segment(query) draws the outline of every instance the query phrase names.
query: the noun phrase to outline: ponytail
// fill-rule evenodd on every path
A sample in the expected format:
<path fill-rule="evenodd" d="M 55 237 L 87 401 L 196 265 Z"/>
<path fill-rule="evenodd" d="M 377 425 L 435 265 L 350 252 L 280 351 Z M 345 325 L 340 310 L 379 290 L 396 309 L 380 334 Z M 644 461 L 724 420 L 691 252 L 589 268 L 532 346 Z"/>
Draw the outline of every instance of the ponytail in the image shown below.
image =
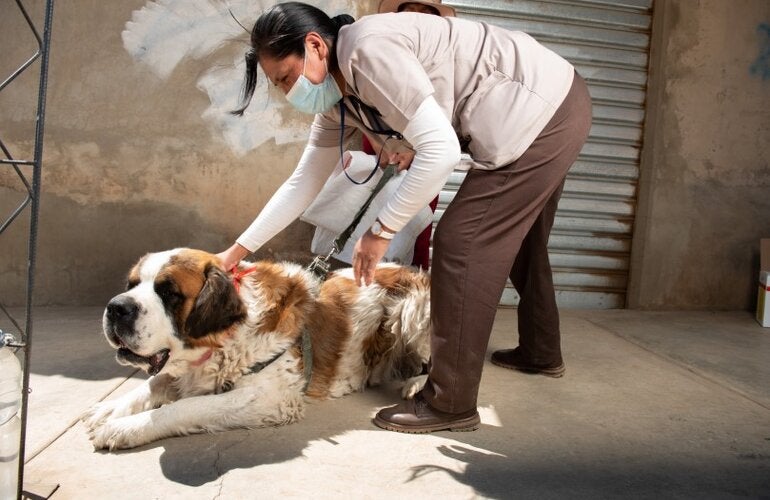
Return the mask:
<path fill-rule="evenodd" d="M 344 13 L 331 18 L 318 8 L 298 2 L 287 2 L 277 4 L 263 13 L 256 21 L 251 33 L 251 48 L 245 56 L 246 70 L 241 100 L 239 109 L 232 111 L 232 114 L 241 115 L 249 105 L 256 87 L 259 58 L 263 55 L 275 59 L 282 59 L 290 55 L 305 56 L 305 37 L 311 31 L 319 34 L 326 42 L 330 49 L 329 70 L 338 68 L 335 46 L 340 27 L 353 23 L 356 19 Z"/>
<path fill-rule="evenodd" d="M 351 16 L 347 14 L 340 14 L 330 19 L 336 28 L 335 33 L 335 38 L 338 33 L 340 28 L 343 26 L 354 23 L 355 19 Z"/>

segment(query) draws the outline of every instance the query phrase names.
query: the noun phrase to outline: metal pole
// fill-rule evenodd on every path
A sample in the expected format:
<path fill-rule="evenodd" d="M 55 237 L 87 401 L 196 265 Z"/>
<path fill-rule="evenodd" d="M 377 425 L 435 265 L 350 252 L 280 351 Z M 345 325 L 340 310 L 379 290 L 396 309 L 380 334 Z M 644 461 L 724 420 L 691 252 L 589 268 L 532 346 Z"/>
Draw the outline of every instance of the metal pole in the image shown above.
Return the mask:
<path fill-rule="evenodd" d="M 33 289 L 34 285 L 38 222 L 38 218 L 40 207 L 40 194 L 44 131 L 46 98 L 54 0 L 47 0 L 43 38 L 41 48 L 41 61 L 36 128 L 33 173 L 30 230 L 28 250 L 28 281 L 26 301 L 26 335 L 23 341 L 25 345 L 24 367 L 23 372 L 21 413 L 22 417 L 19 457 L 19 475 L 17 495 L 21 499 L 23 488 L 25 453 L 25 445 L 31 352 Z"/>

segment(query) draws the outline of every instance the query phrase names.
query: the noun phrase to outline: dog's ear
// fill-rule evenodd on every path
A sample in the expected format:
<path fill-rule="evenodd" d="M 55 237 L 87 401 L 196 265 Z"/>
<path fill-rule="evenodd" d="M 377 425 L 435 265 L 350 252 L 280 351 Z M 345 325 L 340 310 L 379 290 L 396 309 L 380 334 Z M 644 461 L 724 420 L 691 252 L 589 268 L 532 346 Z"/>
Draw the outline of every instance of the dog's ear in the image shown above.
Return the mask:
<path fill-rule="evenodd" d="M 206 280 L 185 323 L 185 328 L 188 338 L 198 338 L 221 331 L 246 318 L 246 309 L 235 288 L 227 274 L 215 265 L 209 264 L 205 270 Z"/>

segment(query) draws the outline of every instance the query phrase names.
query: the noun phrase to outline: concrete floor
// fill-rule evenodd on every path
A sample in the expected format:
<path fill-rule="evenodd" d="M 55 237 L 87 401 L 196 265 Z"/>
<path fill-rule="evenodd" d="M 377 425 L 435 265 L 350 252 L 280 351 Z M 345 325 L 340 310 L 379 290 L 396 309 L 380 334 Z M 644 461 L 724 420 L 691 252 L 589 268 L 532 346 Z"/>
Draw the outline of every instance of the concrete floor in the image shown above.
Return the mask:
<path fill-rule="evenodd" d="M 138 449 L 114 453 L 93 451 L 78 417 L 94 402 L 120 394 L 138 383 L 142 376 L 114 362 L 112 352 L 100 332 L 101 308 L 38 309 L 34 323 L 25 487 L 28 498 L 81 499 L 403 498 L 681 498 L 770 498 L 770 330 L 759 327 L 749 313 L 598 311 L 562 311 L 562 329 L 567 374 L 562 380 L 528 375 L 486 364 L 479 400 L 483 425 L 477 432 L 406 435 L 378 430 L 369 421 L 377 409 L 397 401 L 393 388 L 380 388 L 311 406 L 304 421 L 284 427 L 167 439 Z M 514 310 L 500 309 L 488 351 L 514 345 L 516 319 Z"/>

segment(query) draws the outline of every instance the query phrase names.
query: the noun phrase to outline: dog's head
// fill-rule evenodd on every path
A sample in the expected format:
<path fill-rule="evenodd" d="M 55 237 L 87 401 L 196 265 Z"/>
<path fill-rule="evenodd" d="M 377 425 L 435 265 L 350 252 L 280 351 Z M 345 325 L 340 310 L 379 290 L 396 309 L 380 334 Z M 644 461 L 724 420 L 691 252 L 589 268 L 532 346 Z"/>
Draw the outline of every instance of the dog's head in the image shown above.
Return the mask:
<path fill-rule="evenodd" d="M 103 315 L 104 333 L 111 345 L 117 349 L 117 362 L 139 367 L 154 375 L 161 371 L 169 359 L 179 356 L 185 350 L 205 343 L 204 339 L 226 331 L 232 326 L 243 321 L 246 316 L 246 309 L 229 277 L 215 256 L 205 252 L 183 248 L 145 255 L 130 271 L 126 291 L 110 300 Z"/>

